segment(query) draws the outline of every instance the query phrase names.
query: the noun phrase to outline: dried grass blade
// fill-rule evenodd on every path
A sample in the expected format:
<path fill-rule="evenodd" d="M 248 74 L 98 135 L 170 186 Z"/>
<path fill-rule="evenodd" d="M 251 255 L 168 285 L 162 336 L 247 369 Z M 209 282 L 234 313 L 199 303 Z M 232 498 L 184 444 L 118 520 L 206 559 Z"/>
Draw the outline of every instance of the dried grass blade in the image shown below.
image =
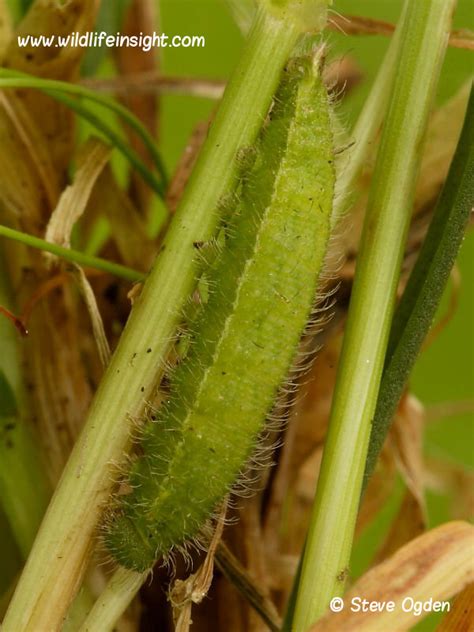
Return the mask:
<path fill-rule="evenodd" d="M 97 179 L 103 170 L 111 155 L 111 148 L 98 139 L 93 137 L 87 141 L 80 153 L 78 161 L 78 166 L 73 183 L 64 190 L 57 205 L 52 214 L 46 229 L 45 239 L 62 247 L 70 247 L 71 234 L 74 225 L 84 212 Z M 45 256 L 50 263 L 57 258 L 46 252 Z"/>
<path fill-rule="evenodd" d="M 104 368 L 108 365 L 111 355 L 110 347 L 106 336 L 103 322 L 93 290 L 82 268 L 76 265 L 74 267 L 74 277 L 78 284 L 81 293 L 87 307 L 91 322 L 93 331 L 94 339 L 96 343 L 101 362 Z"/>
<path fill-rule="evenodd" d="M 471 632 L 474 621 L 474 584 L 471 584 L 460 593 L 453 602 L 450 612 L 444 618 L 435 632 Z"/>
<path fill-rule="evenodd" d="M 311 632 L 379 632 L 383 630 L 398 632 L 409 630 L 428 613 L 423 611 L 418 617 L 411 612 L 405 612 L 402 608 L 403 598 L 410 597 L 416 601 L 425 601 L 431 598 L 435 601 L 448 600 L 462 590 L 474 580 L 474 564 L 471 556 L 466 555 L 466 551 L 472 551 L 474 546 L 474 527 L 464 522 L 450 522 L 430 531 L 407 544 L 389 559 L 367 572 L 344 597 L 345 607 L 341 613 L 328 613 L 311 628 Z M 361 597 L 370 601 L 385 602 L 393 600 L 396 606 L 392 612 L 352 612 L 349 605 L 355 597 Z"/>

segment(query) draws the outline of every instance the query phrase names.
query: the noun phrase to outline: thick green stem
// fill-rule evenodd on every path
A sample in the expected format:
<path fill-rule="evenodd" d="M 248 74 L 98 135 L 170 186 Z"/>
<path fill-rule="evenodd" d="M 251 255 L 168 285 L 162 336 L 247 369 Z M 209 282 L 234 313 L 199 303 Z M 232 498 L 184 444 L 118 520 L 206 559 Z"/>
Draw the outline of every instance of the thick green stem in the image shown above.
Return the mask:
<path fill-rule="evenodd" d="M 146 282 L 93 402 L 86 425 L 72 453 L 34 545 L 3 625 L 3 632 L 59 628 L 65 612 L 80 582 L 102 506 L 109 494 L 113 483 L 113 461 L 120 460 L 130 437 L 133 421 L 142 414 L 145 403 L 151 398 L 160 375 L 185 303 L 196 282 L 197 265 L 194 244 L 211 239 L 219 222 L 216 210 L 220 198 L 231 189 L 237 178 L 236 152 L 241 147 L 252 143 L 267 112 L 283 66 L 297 39 L 299 27 L 290 17 L 282 20 L 259 9 L 240 62 L 228 86 L 224 97 L 159 257 Z"/>
<path fill-rule="evenodd" d="M 93 268 L 104 271 L 132 282 L 142 281 L 145 275 L 140 272 L 119 264 L 72 249 L 63 247 L 34 236 L 0 225 L 0 236 L 15 240 L 28 246 L 51 253 L 65 260 L 84 266 Z"/>
<path fill-rule="evenodd" d="M 454 0 L 425 0 L 409 3 L 401 34 L 401 49 L 397 74 L 371 188 L 343 348 L 337 379 L 329 428 L 305 551 L 292 629 L 303 632 L 324 613 L 332 597 L 340 595 L 344 588 L 344 579 L 349 561 L 372 420 L 375 409 L 394 306 L 398 281 L 425 129 L 448 37 Z"/>

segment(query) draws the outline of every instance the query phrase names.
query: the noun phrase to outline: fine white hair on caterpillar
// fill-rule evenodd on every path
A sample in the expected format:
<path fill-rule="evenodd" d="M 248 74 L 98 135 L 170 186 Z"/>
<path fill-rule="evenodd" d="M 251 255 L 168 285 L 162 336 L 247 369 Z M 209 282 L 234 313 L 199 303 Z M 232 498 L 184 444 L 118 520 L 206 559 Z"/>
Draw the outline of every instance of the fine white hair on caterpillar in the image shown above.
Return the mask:
<path fill-rule="evenodd" d="M 264 425 L 280 403 L 295 397 L 293 379 L 303 370 L 305 351 L 298 350 L 309 321 L 316 322 L 314 309 L 316 290 L 321 280 L 330 234 L 335 175 L 333 138 L 329 98 L 321 78 L 320 67 L 309 54 L 289 61 L 273 104 L 255 147 L 238 150 L 236 157 L 242 176 L 236 190 L 221 199 L 218 210 L 223 220 L 213 241 L 194 245 L 203 280 L 198 299 L 190 300 L 183 314 L 175 365 L 166 375 L 166 394 L 164 402 L 141 431 L 138 452 L 123 483 L 128 493 L 118 494 L 108 511 L 104 532 L 105 543 L 115 560 L 126 567 L 141 572 L 151 568 L 159 556 L 169 559 L 172 551 L 186 551 L 191 541 L 200 539 L 229 490 L 243 494 L 252 486 L 250 467 L 263 468 L 271 459 L 271 446 L 265 446 L 260 438 L 272 428 Z"/>

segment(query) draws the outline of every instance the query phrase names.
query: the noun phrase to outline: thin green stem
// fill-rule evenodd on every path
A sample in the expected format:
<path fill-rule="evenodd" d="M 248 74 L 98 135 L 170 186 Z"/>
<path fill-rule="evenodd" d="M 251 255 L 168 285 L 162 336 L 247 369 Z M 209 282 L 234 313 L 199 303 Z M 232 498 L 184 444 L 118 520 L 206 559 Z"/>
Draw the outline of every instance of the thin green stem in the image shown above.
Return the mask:
<path fill-rule="evenodd" d="M 72 249 L 63 247 L 34 236 L 0 225 L 0 236 L 15 240 L 28 246 L 44 251 L 48 252 L 65 260 L 84 266 L 97 269 L 132 282 L 143 281 L 145 275 L 140 272 L 119 264 Z"/>
<path fill-rule="evenodd" d="M 56 100 L 62 103 L 75 112 L 92 125 L 108 139 L 113 145 L 117 149 L 121 152 L 130 163 L 140 174 L 145 182 L 163 199 L 166 191 L 163 181 L 157 178 L 154 172 L 150 170 L 136 152 L 114 130 L 92 111 L 82 104 L 79 99 L 72 98 L 62 92 L 57 91 L 44 88 L 41 80 L 37 79 L 33 80 L 22 78 L 0 78 L 0 89 L 11 88 L 38 88 Z M 71 85 L 71 88 L 80 87 Z"/>
<path fill-rule="evenodd" d="M 108 582 L 106 587 L 97 600 L 80 629 L 79 632 L 112 632 L 116 623 L 125 611 L 145 581 L 147 574 L 142 574 L 123 568 L 118 568 Z"/>
<path fill-rule="evenodd" d="M 430 106 L 432 102 L 447 41 L 454 1 L 426 0 L 422 2 L 409 2 L 401 33 L 401 48 L 396 77 L 372 183 L 357 266 L 356 274 L 321 470 L 306 544 L 292 629 L 303 632 L 325 612 L 332 597 L 338 596 L 343 592 L 347 566 L 349 562 L 367 452 L 371 423 L 375 409 L 392 317 L 423 139 Z"/>
<path fill-rule="evenodd" d="M 333 227 L 337 224 L 353 200 L 353 190 L 368 155 L 370 149 L 382 124 L 390 96 L 390 89 L 393 83 L 400 48 L 401 30 L 407 6 L 405 1 L 400 18 L 368 97 L 353 129 L 347 141 L 351 146 L 338 157 L 336 165 L 338 175 L 335 186 L 335 193 L 334 208 L 331 220 Z M 301 577 L 302 553 L 294 580 L 285 615 L 283 627 L 284 632 L 289 632 L 293 618 L 299 582 Z"/>
<path fill-rule="evenodd" d="M 158 259 L 146 281 L 92 404 L 87 421 L 72 453 L 34 545 L 3 624 L 3 632 L 19 632 L 36 629 L 57 629 L 78 585 L 101 511 L 113 484 L 113 462 L 120 460 L 129 440 L 134 421 L 142 414 L 146 401 L 150 399 L 162 372 L 163 363 L 169 350 L 186 301 L 195 286 L 198 263 L 194 243 L 208 241 L 215 233 L 219 219 L 216 211 L 221 197 L 232 189 L 238 176 L 238 166 L 235 159 L 238 149 L 253 143 L 267 112 L 282 69 L 297 39 L 300 28 L 289 12 L 283 18 L 269 14 L 260 6 L 239 64 L 230 81 Z"/>
<path fill-rule="evenodd" d="M 400 47 L 401 29 L 408 5 L 405 1 L 397 27 L 392 37 L 388 48 L 366 101 L 348 140 L 349 148 L 341 154 L 337 165 L 339 174 L 336 183 L 334 211 L 332 217 L 333 224 L 337 223 L 352 201 L 352 194 L 359 175 L 366 161 L 372 145 L 382 124 L 390 96 L 390 91 L 395 75 Z"/>
<path fill-rule="evenodd" d="M 35 88 L 47 93 L 50 91 L 57 91 L 75 95 L 96 103 L 108 109 L 116 114 L 124 120 L 143 142 L 153 160 L 154 165 L 161 176 L 163 190 L 166 189 L 167 180 L 167 176 L 163 161 L 154 140 L 146 128 L 139 119 L 132 114 L 131 111 L 116 101 L 92 90 L 80 85 L 55 80 L 39 78 L 19 71 L 5 68 L 0 68 L 0 79 L 10 79 L 15 80 L 15 85 L 1 84 L 5 87 L 30 88 Z"/>
<path fill-rule="evenodd" d="M 394 316 L 379 395 L 371 433 L 365 476 L 365 482 L 373 471 L 393 416 L 412 368 L 417 358 L 423 342 L 430 328 L 461 244 L 474 203 L 474 92 L 472 88 L 461 136 L 441 195 L 436 206 L 431 223 L 415 265 Z"/>

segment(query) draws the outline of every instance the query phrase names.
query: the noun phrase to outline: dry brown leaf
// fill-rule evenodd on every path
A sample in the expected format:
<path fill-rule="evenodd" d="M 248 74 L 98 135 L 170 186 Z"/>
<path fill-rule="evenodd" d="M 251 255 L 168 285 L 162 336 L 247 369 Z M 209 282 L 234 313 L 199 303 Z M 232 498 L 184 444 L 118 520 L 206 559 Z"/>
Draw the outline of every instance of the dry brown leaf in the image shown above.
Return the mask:
<path fill-rule="evenodd" d="M 334 321 L 334 329 L 329 330 L 324 346 L 319 352 L 308 374 L 305 378 L 296 404 L 293 409 L 285 432 L 284 441 L 273 480 L 265 516 L 264 539 L 268 551 L 273 551 L 273 555 L 280 553 L 299 553 L 301 548 L 317 481 L 324 437 L 327 429 L 337 364 L 342 341 L 341 324 Z"/>
<path fill-rule="evenodd" d="M 36 90 L 17 90 L 14 94 L 8 93 L 14 109 L 21 101 L 41 132 L 43 142 L 58 173 L 61 174 L 60 183 L 64 184 L 74 140 L 73 114 L 66 108 L 47 96 L 40 93 Z M 93 28 L 98 7 L 98 0 L 71 0 L 66 3 L 60 3 L 55 0 L 36 0 L 16 29 L 15 36 L 34 35 L 32 36 L 66 35 L 73 32 L 83 33 Z M 30 46 L 22 47 L 18 45 L 17 37 L 13 37 L 5 55 L 4 63 L 6 67 L 14 68 L 37 76 L 65 80 L 70 80 L 76 77 L 85 49 L 81 47 L 36 47 Z"/>
<path fill-rule="evenodd" d="M 226 85 L 224 80 L 201 77 L 194 77 L 162 75 L 152 71 L 134 72 L 128 76 L 105 78 L 89 77 L 80 79 L 81 84 L 92 88 L 100 92 L 111 93 L 119 96 L 124 95 L 170 94 L 199 97 L 215 100 L 219 100 L 223 95 Z M 334 93 L 347 92 L 357 85 L 363 76 L 355 61 L 349 56 L 345 55 L 344 57 L 328 64 L 325 68 L 324 80 Z"/>
<path fill-rule="evenodd" d="M 85 211 L 92 191 L 97 180 L 109 160 L 112 148 L 96 137 L 90 137 L 78 153 L 77 167 L 72 184 L 64 190 L 55 209 L 52 213 L 45 232 L 45 239 L 50 242 L 68 248 L 70 247 L 71 234 L 75 224 Z M 50 263 L 57 261 L 57 257 L 45 252 L 46 261 Z"/>
<path fill-rule="evenodd" d="M 90 388 L 86 377 L 78 344 L 79 337 L 76 313 L 77 301 L 68 287 L 59 287 L 42 300 L 31 316 L 29 323 L 30 336 L 23 345 L 26 363 L 25 380 L 31 394 L 32 408 L 36 412 L 35 422 L 48 459 L 48 465 L 52 481 L 56 482 L 81 423 L 90 398 Z M 42 235 L 51 207 L 36 160 L 31 157 L 30 149 L 35 144 L 30 135 L 31 129 L 35 124 L 30 120 L 31 128 L 17 129 L 26 120 L 22 117 L 12 122 L 8 115 L 9 110 L 0 110 L 0 221 L 35 234 Z M 9 242 L 4 244 L 8 273 L 15 291 L 17 305 L 20 309 L 29 303 L 30 299 L 47 280 L 41 254 L 20 244 Z"/>
<path fill-rule="evenodd" d="M 377 564 L 386 559 L 408 542 L 423 533 L 426 528 L 426 517 L 422 508 L 416 498 L 412 495 L 410 491 L 406 491 L 398 511 L 390 526 L 389 530 L 377 552 L 374 558 L 373 564 Z"/>
<path fill-rule="evenodd" d="M 173 212 L 176 210 L 187 182 L 190 176 L 200 150 L 206 138 L 208 131 L 209 121 L 197 123 L 180 158 L 169 186 L 166 196 L 166 202 L 169 209 Z"/>
<path fill-rule="evenodd" d="M 469 93 L 469 84 L 462 85 L 454 96 L 434 112 L 430 118 L 423 150 L 423 154 L 414 202 L 414 214 L 409 233 L 403 270 L 405 274 L 410 268 L 422 242 L 432 215 L 433 208 L 446 176 L 461 129 Z M 354 274 L 354 262 L 360 240 L 364 216 L 378 142 L 372 144 L 371 154 L 367 156 L 363 171 L 357 184 L 358 197 L 350 212 L 343 216 L 340 226 L 341 240 L 344 244 L 347 261 L 338 276 L 351 280 Z"/>
<path fill-rule="evenodd" d="M 474 517 L 474 472 L 462 465 L 444 460 L 431 458 L 426 460 L 425 473 L 425 484 L 431 491 L 448 496 L 450 507 L 450 518 L 470 520 Z"/>
<path fill-rule="evenodd" d="M 454 417 L 464 415 L 474 415 L 474 399 L 468 399 L 466 400 L 459 400 L 435 403 L 428 406 L 426 406 L 426 423 L 438 422 L 446 418 Z"/>
<path fill-rule="evenodd" d="M 240 547 L 247 571 L 253 578 L 270 609 L 274 618 L 279 622 L 279 618 L 270 598 L 270 576 L 266 564 L 266 553 L 263 538 L 261 521 L 262 505 L 262 494 L 258 494 L 239 502 L 239 522 L 236 534 L 240 541 Z M 247 632 L 265 632 L 269 629 L 258 613 L 244 602 L 247 610 Z"/>
<path fill-rule="evenodd" d="M 73 183 L 64 190 L 55 209 L 52 214 L 47 227 L 45 237 L 47 241 L 68 248 L 70 244 L 71 234 L 75 224 L 85 211 L 92 191 L 100 174 L 105 167 L 110 157 L 111 151 L 110 147 L 97 138 L 91 137 L 79 151 L 77 168 L 74 177 Z M 94 337 L 101 362 L 103 367 L 107 366 L 111 355 L 102 320 L 92 288 L 82 269 L 75 265 L 73 269 L 73 273 L 87 308 L 91 320 Z M 51 264 L 57 261 L 57 257 L 48 253 L 44 253 L 47 263 Z"/>
<path fill-rule="evenodd" d="M 214 571 L 214 562 L 216 551 L 222 536 L 227 508 L 228 499 L 226 499 L 223 504 L 220 514 L 216 522 L 216 526 L 203 563 L 197 571 L 189 576 L 186 580 L 176 580 L 169 596 L 170 601 L 173 607 L 173 614 L 175 622 L 175 632 L 188 632 L 190 625 L 192 624 L 191 615 L 192 604 L 200 604 L 207 594 L 213 581 Z"/>
<path fill-rule="evenodd" d="M 295 407 L 292 417 L 297 421 L 298 429 L 291 456 L 292 464 L 290 468 L 291 472 L 296 472 L 300 466 L 313 451 L 315 447 L 322 445 L 328 425 L 336 374 L 343 338 L 341 326 L 338 326 L 331 337 L 326 340 L 323 348 L 319 351 L 302 388 L 301 397 Z"/>
<path fill-rule="evenodd" d="M 474 584 L 469 584 L 453 601 L 450 612 L 446 614 L 439 626 L 437 628 L 436 632 L 471 632 L 474 628 Z"/>
<path fill-rule="evenodd" d="M 78 266 L 74 266 L 74 276 L 77 282 L 87 308 L 90 318 L 92 326 L 94 338 L 102 365 L 105 369 L 111 359 L 111 350 L 106 336 L 103 322 L 93 290 L 82 268 Z"/>
<path fill-rule="evenodd" d="M 0 64 L 3 60 L 3 57 L 7 48 L 8 47 L 12 32 L 12 21 L 10 11 L 6 0 L 0 0 Z"/>
<path fill-rule="evenodd" d="M 227 595 L 238 603 L 239 615 L 236 619 L 236 631 L 242 623 L 244 632 L 267 632 L 269 622 L 271 629 L 279 629 L 280 619 L 270 595 L 271 576 L 267 568 L 267 549 L 263 534 L 262 516 L 263 491 L 268 483 L 271 469 L 265 457 L 260 465 L 252 465 L 246 474 L 246 481 L 251 480 L 250 487 L 259 491 L 249 496 L 249 484 L 245 482 L 242 486 L 244 498 L 238 497 L 238 491 L 230 516 L 231 523 L 237 517 L 237 523 L 226 529 L 226 542 L 229 548 L 225 547 L 224 556 L 219 552 L 218 559 L 219 565 L 228 580 L 228 584 L 219 587 L 219 597 L 225 599 Z M 278 430 L 261 439 L 260 451 L 266 453 L 274 446 Z M 232 594 L 237 589 L 239 593 L 238 599 Z M 226 555 L 230 548 L 235 553 Z"/>
<path fill-rule="evenodd" d="M 405 394 L 401 400 L 393 423 L 389 433 L 390 442 L 397 467 L 407 487 L 422 509 L 425 514 L 425 502 L 423 488 L 424 469 L 423 456 L 423 444 L 424 410 L 420 402 L 412 394 Z"/>
<path fill-rule="evenodd" d="M 267 593 L 262 590 L 260 585 L 223 542 L 219 544 L 216 556 L 216 562 L 218 567 L 227 579 L 230 585 L 234 587 L 247 602 L 252 605 L 259 614 L 262 620 L 266 621 L 270 629 L 279 630 L 281 626 L 281 621 L 274 604 Z M 268 579 L 273 583 L 273 576 L 269 572 Z M 241 612 L 245 609 L 241 608 Z"/>
<path fill-rule="evenodd" d="M 94 23 L 99 3 L 95 0 L 70 0 L 66 2 L 59 2 L 55 0 L 35 0 L 30 9 L 25 15 L 16 29 L 16 35 L 28 35 L 39 36 L 60 35 L 65 36 L 73 32 L 83 33 L 91 28 Z M 31 45 L 19 47 L 16 37 L 11 42 L 8 53 L 8 66 L 37 75 L 64 79 L 71 76 L 71 71 L 76 71 L 84 52 L 83 48 L 70 46 L 66 47 L 35 47 Z"/>
<path fill-rule="evenodd" d="M 129 94 L 171 94 L 183 96 L 191 96 L 217 100 L 222 97 L 226 84 L 224 80 L 199 77 L 160 75 L 155 72 L 140 72 L 132 76 L 104 78 L 90 77 L 80 79 L 80 83 L 100 92 L 111 93 L 119 96 Z"/>
<path fill-rule="evenodd" d="M 10 103 L 3 94 L 0 103 L 0 218 L 2 222 L 34 234 L 41 234 L 45 223 L 45 210 L 51 209 L 49 196 L 42 175 L 37 167 L 37 162 L 30 152 L 33 142 L 29 140 L 25 144 L 24 139 L 28 137 L 28 132 L 24 127 L 20 132 L 17 126 L 19 122 L 17 116 L 13 121 L 9 116 L 14 112 L 18 116 L 18 110 L 13 110 Z"/>
<path fill-rule="evenodd" d="M 56 483 L 82 421 L 90 400 L 90 389 L 82 361 L 79 325 L 77 317 L 77 298 L 69 286 L 60 286 L 41 300 L 33 312 L 29 324 L 30 336 L 23 346 L 25 354 L 26 380 L 36 416 L 35 421 L 47 456 L 51 479 Z M 60 183 L 65 174 L 69 162 L 68 143 L 72 140 L 73 130 L 70 117 L 36 92 L 21 92 L 21 96 L 15 96 L 10 92 L 4 96 L 8 101 L 8 107 L 0 112 L 0 221 L 42 237 L 51 211 L 57 201 Z M 19 244 L 5 244 L 9 274 L 16 292 L 17 303 L 21 308 L 49 281 L 42 255 Z M 65 78 L 73 75 L 84 51 L 79 49 L 72 55 L 69 49 L 50 49 L 45 58 L 45 51 L 37 50 L 38 57 L 20 60 L 16 42 L 8 48 L 6 64 L 34 73 Z M 59 9 L 58 3 L 38 0 L 19 28 L 28 30 L 32 14 L 41 33 L 52 32 L 55 22 L 73 30 L 75 25 L 84 18 L 75 14 L 77 8 L 87 7 L 84 3 L 71 2 Z M 91 11 L 85 11 L 87 15 L 91 18 Z M 29 52 L 22 49 L 22 55 Z"/>
<path fill-rule="evenodd" d="M 331 62 L 324 67 L 324 80 L 330 91 L 337 99 L 348 94 L 359 84 L 363 77 L 363 74 L 356 62 L 349 54 L 344 56 Z"/>
<path fill-rule="evenodd" d="M 150 268 L 156 255 L 157 247 L 153 240 L 147 234 L 145 221 L 126 193 L 120 189 L 114 177 L 110 167 L 106 167 L 98 179 L 92 193 L 86 215 L 92 220 L 104 215 L 109 221 L 111 236 L 122 262 L 130 267 L 147 272 Z"/>
<path fill-rule="evenodd" d="M 458 139 L 460 134 L 469 96 L 471 82 L 468 81 L 441 107 L 434 111 L 430 119 L 424 147 L 419 179 L 417 184 L 415 198 L 415 213 L 419 212 L 424 209 L 427 204 L 432 204 L 437 197 L 445 180 Z"/>
<path fill-rule="evenodd" d="M 413 395 L 405 394 L 400 402 L 396 415 L 388 436 L 387 444 L 393 455 L 394 462 L 406 485 L 407 489 L 400 507 L 382 544 L 375 557 L 375 563 L 382 561 L 406 543 L 422 533 L 426 529 L 427 517 L 424 495 L 423 429 L 424 425 L 424 409 Z"/>
<path fill-rule="evenodd" d="M 404 611 L 402 605 L 404 599 L 408 597 L 415 601 L 444 601 L 450 599 L 474 580 L 474 527 L 464 522 L 450 522 L 434 529 L 411 541 L 391 557 L 362 576 L 344 597 L 346 606 L 341 613 L 328 613 L 311 628 L 311 632 L 379 632 L 384 629 L 393 632 L 401 632 L 409 630 L 429 613 L 421 611 L 420 616 Z M 352 612 L 350 606 L 354 597 L 379 602 L 395 601 L 395 606 L 393 612 Z"/>
<path fill-rule="evenodd" d="M 32 162 L 37 173 L 40 179 L 48 200 L 48 208 L 52 208 L 56 202 L 59 195 L 59 185 L 52 162 L 45 146 L 42 135 L 21 101 L 8 98 L 6 94 L 0 93 L 1 104 L 18 137 Z M 27 217 L 32 215 L 28 208 Z"/>
<path fill-rule="evenodd" d="M 364 494 L 360 509 L 358 514 L 356 528 L 356 537 L 370 524 L 385 504 L 393 492 L 396 480 L 396 469 L 392 451 L 385 443 L 380 455 L 374 472 L 370 479 Z"/>
<path fill-rule="evenodd" d="M 32 400 L 35 413 L 34 421 L 46 453 L 49 469 L 53 483 L 57 482 L 82 423 L 91 398 L 90 387 L 85 373 L 78 342 L 79 330 L 76 314 L 77 308 L 76 299 L 68 286 L 62 286 L 42 300 L 32 313 L 29 324 L 30 334 L 24 345 L 26 361 L 26 383 Z M 38 278 L 32 273 L 31 278 L 26 277 L 18 297 L 29 296 L 38 283 Z"/>
<path fill-rule="evenodd" d="M 334 30 L 340 31 L 347 35 L 378 35 L 391 36 L 395 29 L 395 25 L 385 21 L 370 18 L 363 16 L 355 16 L 338 14 L 333 12 L 328 22 L 328 27 Z M 474 33 L 468 29 L 459 29 L 451 32 L 449 39 L 449 45 L 453 47 L 463 48 L 470 50 L 474 50 Z"/>

